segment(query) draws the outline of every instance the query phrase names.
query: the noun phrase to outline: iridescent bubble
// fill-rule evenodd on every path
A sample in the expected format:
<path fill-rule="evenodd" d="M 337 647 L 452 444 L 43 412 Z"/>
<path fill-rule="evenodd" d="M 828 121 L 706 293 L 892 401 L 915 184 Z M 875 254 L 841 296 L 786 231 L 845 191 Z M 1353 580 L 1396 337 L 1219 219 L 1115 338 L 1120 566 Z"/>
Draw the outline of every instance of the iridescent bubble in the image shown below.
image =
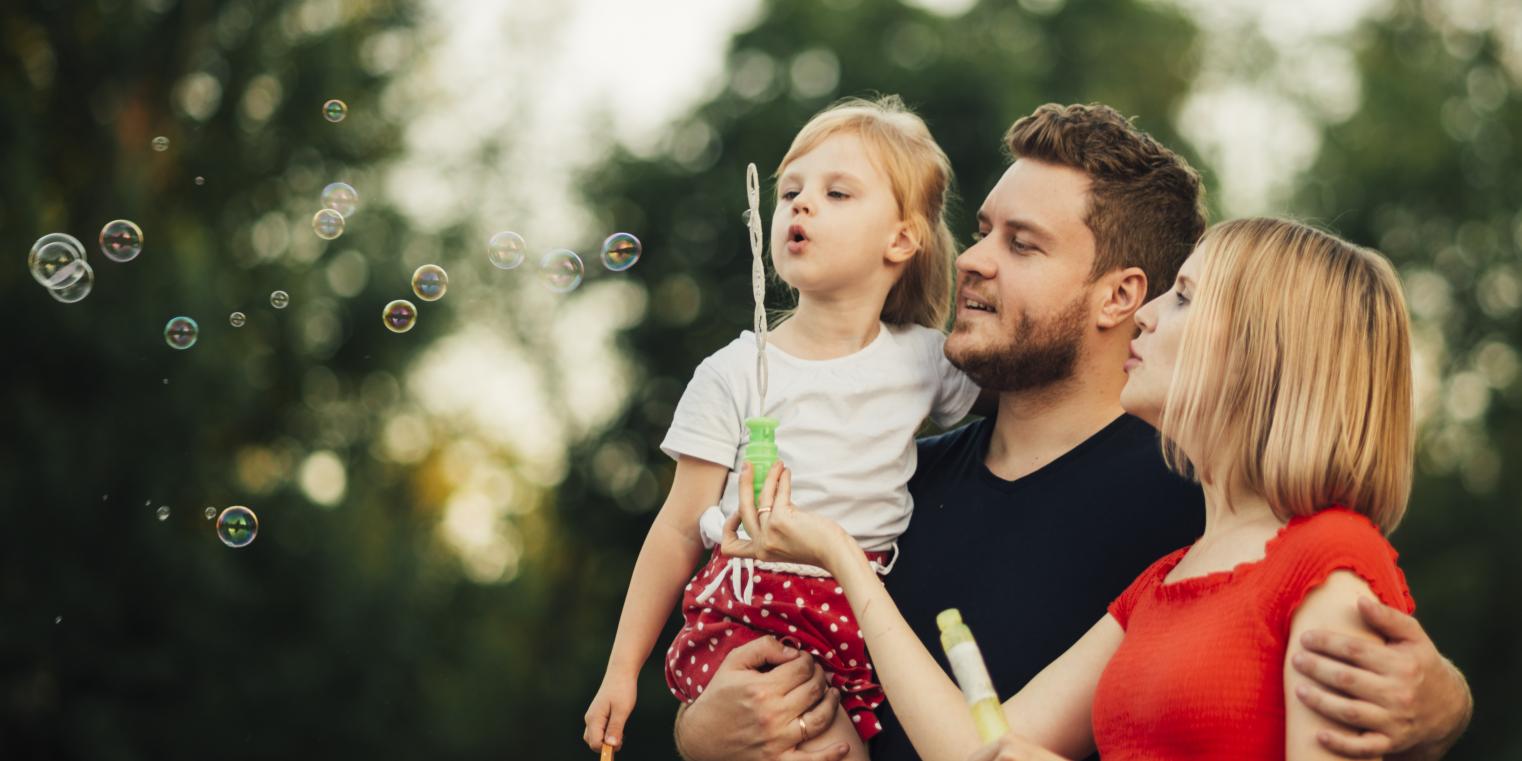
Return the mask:
<path fill-rule="evenodd" d="M 288 293 L 282 290 L 276 290 L 271 293 L 270 298 L 270 304 L 277 309 L 284 309 L 289 304 L 290 298 Z"/>
<path fill-rule="evenodd" d="M 198 339 L 198 325 L 194 319 L 184 316 L 177 316 L 167 322 L 164 331 L 164 337 L 168 345 L 172 348 L 182 350 L 192 348 Z"/>
<path fill-rule="evenodd" d="M 204 513 L 206 520 L 212 520 L 217 516 L 217 512 L 215 508 L 210 506 L 205 508 Z"/>
<path fill-rule="evenodd" d="M 198 186 L 204 186 L 205 182 L 205 178 L 202 176 L 196 176 L 194 179 L 194 183 Z"/>
<path fill-rule="evenodd" d="M 170 517 L 171 511 L 168 506 L 160 506 L 156 511 L 156 515 L 159 521 L 165 521 Z"/>
<path fill-rule="evenodd" d="M 336 99 L 330 99 L 324 103 L 322 111 L 325 119 L 332 123 L 338 123 L 343 121 L 346 117 L 348 108 L 344 101 Z"/>
<path fill-rule="evenodd" d="M 28 267 L 34 278 L 45 287 L 51 289 L 72 285 L 85 275 L 85 249 L 77 238 L 63 233 L 52 233 L 41 237 L 33 244 L 28 257 Z"/>
<path fill-rule="evenodd" d="M 81 260 L 78 265 L 83 268 L 84 274 L 80 279 L 70 285 L 48 290 L 49 294 L 56 300 L 62 303 L 75 303 L 84 299 L 92 290 L 94 281 L 93 270 L 87 263 Z"/>
<path fill-rule="evenodd" d="M 417 297 L 425 301 L 436 301 L 445 295 L 448 285 L 448 276 L 444 269 L 435 264 L 425 264 L 415 271 L 411 282 L 412 288 Z"/>
<path fill-rule="evenodd" d="M 359 202 L 358 192 L 351 185 L 341 182 L 335 182 L 325 186 L 321 194 L 321 203 L 324 208 L 336 211 L 346 219 L 352 216 L 357 209 Z"/>
<path fill-rule="evenodd" d="M 606 238 L 602 245 L 601 256 L 604 266 L 609 270 L 619 272 L 625 271 L 634 265 L 639 259 L 642 252 L 642 245 L 638 238 L 631 234 L 622 232 L 616 232 Z"/>
<path fill-rule="evenodd" d="M 334 240 L 344 232 L 345 222 L 344 216 L 334 210 L 325 208 L 315 214 L 312 221 L 313 230 L 319 238 L 326 240 Z"/>
<path fill-rule="evenodd" d="M 99 237 L 100 249 L 105 256 L 115 262 L 126 262 L 132 260 L 141 253 L 143 245 L 143 234 L 140 228 L 131 220 L 119 219 L 107 223 L 100 232 Z"/>
<path fill-rule="evenodd" d="M 539 271 L 542 279 L 547 288 L 556 293 L 566 293 L 576 288 L 581 282 L 584 272 L 584 266 L 579 256 L 572 251 L 565 249 L 557 249 L 546 253 L 539 261 Z"/>
<path fill-rule="evenodd" d="M 235 311 L 229 316 L 229 322 L 232 327 L 239 328 L 243 327 L 246 323 L 247 319 L 245 314 L 241 312 Z"/>
<path fill-rule="evenodd" d="M 257 536 L 259 524 L 257 516 L 251 509 L 243 506 L 232 506 L 223 510 L 216 520 L 216 531 L 221 541 L 229 547 L 240 548 L 249 545 Z"/>
<path fill-rule="evenodd" d="M 404 333 L 409 331 L 416 325 L 417 313 L 416 306 L 409 301 L 399 299 L 388 303 L 383 310 L 383 324 L 394 333 Z"/>
<path fill-rule="evenodd" d="M 496 234 L 489 240 L 488 253 L 490 262 L 499 269 L 510 270 L 520 266 L 526 258 L 526 243 L 523 237 L 516 232 L 504 231 Z"/>
<path fill-rule="evenodd" d="M 164 136 L 158 136 L 152 139 L 151 145 L 154 151 L 159 152 L 167 151 L 170 146 L 170 140 Z"/>

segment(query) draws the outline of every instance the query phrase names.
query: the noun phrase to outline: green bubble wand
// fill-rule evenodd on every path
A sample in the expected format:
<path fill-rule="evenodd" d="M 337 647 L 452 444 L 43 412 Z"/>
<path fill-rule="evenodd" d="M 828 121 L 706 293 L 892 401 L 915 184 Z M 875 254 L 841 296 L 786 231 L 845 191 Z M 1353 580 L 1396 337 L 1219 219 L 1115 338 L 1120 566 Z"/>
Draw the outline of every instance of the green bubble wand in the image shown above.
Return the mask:
<path fill-rule="evenodd" d="M 766 349 L 768 325 L 765 310 L 765 273 L 763 257 L 763 237 L 759 207 L 759 182 L 756 164 L 748 163 L 746 175 L 747 194 L 749 205 L 748 221 L 752 256 L 752 286 L 754 305 L 753 327 L 757 345 L 757 362 L 756 367 L 758 392 L 756 415 L 745 420 L 750 436 L 744 454 L 745 460 L 752 465 L 754 501 L 759 505 L 762 486 L 772 466 L 779 457 L 774 435 L 779 421 L 764 415 L 768 376 L 766 358 Z"/>

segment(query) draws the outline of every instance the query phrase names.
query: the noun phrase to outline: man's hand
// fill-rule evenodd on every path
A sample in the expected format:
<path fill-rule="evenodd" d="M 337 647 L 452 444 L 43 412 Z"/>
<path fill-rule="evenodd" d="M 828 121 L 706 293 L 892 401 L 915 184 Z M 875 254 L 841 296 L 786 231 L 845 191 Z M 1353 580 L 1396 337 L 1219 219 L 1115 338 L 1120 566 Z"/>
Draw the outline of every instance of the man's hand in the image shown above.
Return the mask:
<path fill-rule="evenodd" d="M 1294 668 L 1317 683 L 1300 688 L 1296 696 L 1313 711 L 1356 730 L 1327 730 L 1318 734 L 1318 740 L 1326 749 L 1355 759 L 1404 754 L 1412 758 L 1439 758 L 1466 729 L 1473 703 L 1463 676 L 1438 651 L 1415 618 L 1370 599 L 1361 598 L 1357 607 L 1365 623 L 1385 639 L 1384 645 L 1323 630 L 1306 631 L 1301 641 L 1307 652 L 1293 658 Z"/>
<path fill-rule="evenodd" d="M 1032 742 L 1011 733 L 1007 733 L 974 754 L 968 761 L 1067 761 L 1061 757 Z"/>
<path fill-rule="evenodd" d="M 797 750 L 798 745 L 823 733 L 832 723 L 839 704 L 839 693 L 830 689 L 823 669 L 809 656 L 784 646 L 772 637 L 763 637 L 729 652 L 700 697 L 682 709 L 678 715 L 675 733 L 678 752 L 689 761 L 744 759 L 772 761 L 840 761 L 850 749 L 844 743 L 822 751 L 808 752 Z"/>

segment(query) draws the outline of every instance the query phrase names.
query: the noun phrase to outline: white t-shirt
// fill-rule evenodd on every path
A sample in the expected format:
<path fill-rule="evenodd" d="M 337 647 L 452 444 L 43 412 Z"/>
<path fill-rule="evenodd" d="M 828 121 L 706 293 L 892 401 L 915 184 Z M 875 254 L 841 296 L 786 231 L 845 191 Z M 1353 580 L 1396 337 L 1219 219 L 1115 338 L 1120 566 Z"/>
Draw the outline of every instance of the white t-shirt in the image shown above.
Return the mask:
<path fill-rule="evenodd" d="M 887 550 L 908 525 L 913 504 L 906 486 L 916 467 L 915 433 L 926 416 L 947 427 L 967 415 L 980 389 L 944 357 L 942 332 L 916 325 L 896 327 L 881 323 L 877 337 L 866 347 L 848 356 L 825 360 L 800 360 L 768 344 L 768 387 L 763 414 L 779 421 L 775 439 L 782 459 L 792 471 L 792 499 L 797 506 L 837 521 L 868 551 Z M 757 414 L 756 344 L 754 332 L 747 332 L 699 364 L 678 405 L 661 449 L 670 456 L 687 455 L 732 468 L 719 508 L 726 517 L 737 511 L 737 476 L 749 435 L 743 421 Z"/>

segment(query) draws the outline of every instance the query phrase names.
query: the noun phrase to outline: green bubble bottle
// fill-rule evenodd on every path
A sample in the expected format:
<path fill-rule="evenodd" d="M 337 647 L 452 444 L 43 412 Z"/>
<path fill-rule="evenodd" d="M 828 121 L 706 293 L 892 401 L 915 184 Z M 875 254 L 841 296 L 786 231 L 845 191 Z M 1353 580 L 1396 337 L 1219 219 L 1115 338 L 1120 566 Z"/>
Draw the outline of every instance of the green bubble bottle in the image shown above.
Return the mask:
<path fill-rule="evenodd" d="M 941 612 L 936 620 L 940 633 L 941 641 L 954 675 L 970 707 L 974 722 L 982 742 L 989 743 L 1009 732 L 1008 724 L 980 651 L 968 627 L 963 623 L 959 610 L 952 607 Z"/>
<path fill-rule="evenodd" d="M 753 479 L 753 504 L 759 507 L 762 489 L 771 467 L 778 458 L 778 451 L 775 441 L 775 434 L 778 423 L 776 419 L 768 417 L 752 417 L 744 421 L 749 431 L 749 443 L 745 446 L 744 459 L 752 465 Z"/>

